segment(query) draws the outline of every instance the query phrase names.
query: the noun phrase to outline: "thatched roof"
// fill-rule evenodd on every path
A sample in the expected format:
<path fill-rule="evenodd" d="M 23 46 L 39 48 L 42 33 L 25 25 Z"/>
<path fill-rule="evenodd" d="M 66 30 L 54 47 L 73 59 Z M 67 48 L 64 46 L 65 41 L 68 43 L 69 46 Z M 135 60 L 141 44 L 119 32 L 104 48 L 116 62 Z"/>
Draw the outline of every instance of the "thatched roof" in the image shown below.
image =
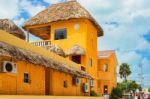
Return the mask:
<path fill-rule="evenodd" d="M 56 45 L 44 46 L 42 47 L 51 52 L 57 53 L 55 54 L 65 57 L 65 53 L 62 48 L 61 49 L 58 45 L 54 44 Z"/>
<path fill-rule="evenodd" d="M 55 4 L 54 4 L 48 7 L 48 8 L 41 12 L 36 15 L 30 19 L 26 21 L 24 25 L 23 24 L 23 28 L 27 30 L 27 27 L 30 26 L 42 24 L 45 24 L 58 21 L 73 19 L 88 19 L 97 27 L 98 31 L 98 36 L 102 36 L 103 35 L 103 31 L 101 27 L 91 15 L 90 13 L 77 2 L 75 1 L 68 1 L 70 2 L 66 2 Z M 32 33 L 33 32 L 33 30 L 28 30 Z M 33 33 L 34 34 L 36 35 L 36 33 Z"/>
<path fill-rule="evenodd" d="M 83 77 L 91 79 L 92 77 L 86 73 L 82 71 L 72 67 L 67 66 L 58 62 L 38 54 L 24 49 L 16 47 L 17 46 L 13 46 L 9 44 L 2 42 L 0 42 L 0 56 L 6 56 L 14 58 L 14 59 L 27 62 L 39 65 L 52 68 L 52 69 L 56 69 L 56 70 L 71 74 L 72 75 L 78 76 L 79 77 Z"/>
<path fill-rule="evenodd" d="M 25 40 L 26 37 L 25 36 L 24 32 L 12 21 L 8 19 L 0 19 L 0 29 L 10 33 L 11 34 L 16 36 L 20 38 Z"/>
<path fill-rule="evenodd" d="M 74 46 L 69 49 L 66 53 L 67 56 L 72 55 L 85 55 L 85 50 L 81 47 L 79 45 L 75 44 Z"/>

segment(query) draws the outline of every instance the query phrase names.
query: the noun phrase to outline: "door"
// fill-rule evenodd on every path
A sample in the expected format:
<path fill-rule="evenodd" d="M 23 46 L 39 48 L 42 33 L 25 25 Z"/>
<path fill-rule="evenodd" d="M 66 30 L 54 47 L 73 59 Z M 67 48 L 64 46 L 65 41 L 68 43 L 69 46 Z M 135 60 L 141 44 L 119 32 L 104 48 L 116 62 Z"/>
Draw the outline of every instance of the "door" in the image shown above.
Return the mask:
<path fill-rule="evenodd" d="M 46 68 L 45 71 L 45 93 L 46 95 L 50 95 L 51 93 L 51 71 L 50 73 L 51 69 L 50 68 Z"/>
<path fill-rule="evenodd" d="M 104 94 L 108 94 L 108 86 L 106 85 L 104 85 Z"/>

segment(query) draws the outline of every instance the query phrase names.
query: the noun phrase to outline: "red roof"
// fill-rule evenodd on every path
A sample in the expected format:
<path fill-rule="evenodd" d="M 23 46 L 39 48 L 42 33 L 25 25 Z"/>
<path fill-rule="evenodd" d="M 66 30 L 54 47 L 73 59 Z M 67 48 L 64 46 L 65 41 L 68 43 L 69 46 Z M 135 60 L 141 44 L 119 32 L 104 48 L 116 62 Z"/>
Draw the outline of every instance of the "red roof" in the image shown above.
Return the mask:
<path fill-rule="evenodd" d="M 104 51 L 98 51 L 98 56 L 99 58 L 108 57 L 112 55 L 114 52 L 115 54 L 115 50 L 106 50 Z"/>

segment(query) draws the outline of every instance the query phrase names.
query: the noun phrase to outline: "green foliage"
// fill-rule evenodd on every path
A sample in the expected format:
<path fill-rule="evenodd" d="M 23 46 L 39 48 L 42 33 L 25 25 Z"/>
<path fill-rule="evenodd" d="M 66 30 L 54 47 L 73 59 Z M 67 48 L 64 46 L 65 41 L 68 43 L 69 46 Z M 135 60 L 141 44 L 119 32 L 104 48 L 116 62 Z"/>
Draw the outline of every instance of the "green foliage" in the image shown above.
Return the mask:
<path fill-rule="evenodd" d="M 128 77 L 131 73 L 130 66 L 126 63 L 122 63 L 120 66 L 119 73 L 121 78 L 124 78 L 124 81 L 127 81 L 127 75 Z"/>
<path fill-rule="evenodd" d="M 90 96 L 98 96 L 100 95 L 95 92 L 95 91 L 91 91 L 90 94 Z"/>
<path fill-rule="evenodd" d="M 142 91 L 142 88 L 140 84 L 138 89 L 140 90 L 138 91 Z"/>
<path fill-rule="evenodd" d="M 132 82 L 127 82 L 128 91 L 132 91 L 131 90 L 134 92 L 137 90 L 135 89 L 140 89 L 140 85 L 139 85 L 134 81 L 130 81 Z"/>
<path fill-rule="evenodd" d="M 150 92 L 150 88 L 148 88 L 149 93 Z"/>
<path fill-rule="evenodd" d="M 123 93 L 123 92 L 127 91 L 125 92 L 131 92 L 131 89 L 134 93 L 135 92 L 137 88 L 138 89 L 140 90 L 141 86 L 134 81 L 130 80 L 131 81 L 121 82 L 123 83 L 118 83 L 116 88 L 113 89 L 111 95 L 111 99 L 120 99 L 122 97 Z"/>
<path fill-rule="evenodd" d="M 120 83 L 118 83 L 118 86 L 122 91 L 126 90 L 126 83 L 124 82 Z"/>
<path fill-rule="evenodd" d="M 130 92 L 132 90 L 134 92 L 137 90 L 135 89 L 139 89 L 140 91 L 141 87 L 141 86 L 134 81 L 126 81 L 128 82 L 123 82 L 118 84 L 118 87 L 122 90 L 128 92 Z"/>
<path fill-rule="evenodd" d="M 122 89 L 118 87 L 117 87 L 113 89 L 110 97 L 112 99 L 120 99 L 122 97 L 122 93 L 123 93 Z"/>

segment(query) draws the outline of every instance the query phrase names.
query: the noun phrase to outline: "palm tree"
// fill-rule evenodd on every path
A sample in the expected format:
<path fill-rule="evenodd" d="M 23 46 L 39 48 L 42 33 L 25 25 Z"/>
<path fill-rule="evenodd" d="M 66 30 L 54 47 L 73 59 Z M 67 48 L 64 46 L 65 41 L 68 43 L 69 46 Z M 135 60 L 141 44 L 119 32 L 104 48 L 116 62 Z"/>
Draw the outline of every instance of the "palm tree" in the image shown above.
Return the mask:
<path fill-rule="evenodd" d="M 122 63 L 120 66 L 119 73 L 121 78 L 124 78 L 125 83 L 127 80 L 127 75 L 128 77 L 131 73 L 130 66 L 126 63 Z"/>

